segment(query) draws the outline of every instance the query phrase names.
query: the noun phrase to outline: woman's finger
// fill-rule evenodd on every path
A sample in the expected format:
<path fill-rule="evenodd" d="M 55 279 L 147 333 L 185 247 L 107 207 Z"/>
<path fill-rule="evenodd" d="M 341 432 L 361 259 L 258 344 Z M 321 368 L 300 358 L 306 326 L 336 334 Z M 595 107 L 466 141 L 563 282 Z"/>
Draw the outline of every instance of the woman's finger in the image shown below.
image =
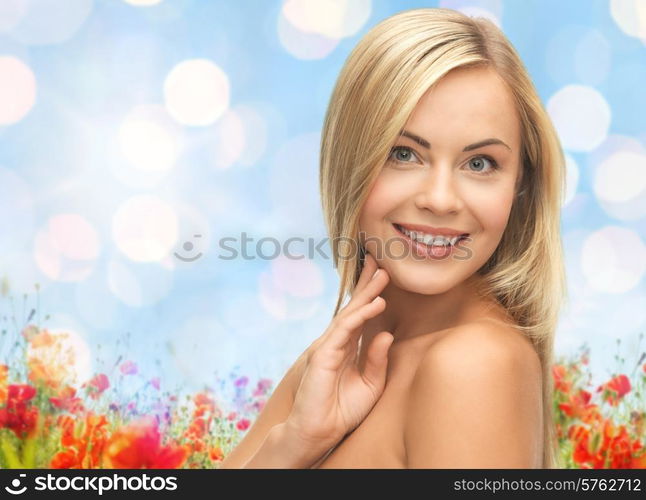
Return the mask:
<path fill-rule="evenodd" d="M 352 292 L 353 296 L 357 292 L 361 290 L 370 280 L 375 271 L 379 268 L 376 260 L 373 255 L 367 252 L 366 253 L 364 260 L 363 268 L 358 281 Z"/>
<path fill-rule="evenodd" d="M 385 299 L 377 295 L 371 302 L 365 304 L 346 316 L 335 321 L 338 321 L 330 332 L 329 336 L 326 340 L 325 345 L 322 344 L 321 348 L 341 349 L 350 341 L 358 341 L 357 335 L 360 331 L 360 327 L 369 319 L 374 317 L 383 312 L 385 305 Z"/>
<path fill-rule="evenodd" d="M 384 288 L 390 279 L 387 272 L 384 268 L 379 268 L 371 275 L 371 279 L 364 285 L 362 289 L 357 291 L 350 301 L 338 314 L 338 315 L 342 316 L 368 303 L 376 297 Z"/>
<path fill-rule="evenodd" d="M 393 335 L 389 332 L 383 331 L 373 337 L 366 350 L 366 358 L 364 367 L 361 374 L 366 383 L 372 387 L 376 393 L 381 393 L 385 385 L 388 361 L 388 355 L 389 349 L 394 339 Z"/>
<path fill-rule="evenodd" d="M 365 284 L 361 290 L 355 294 L 351 301 L 347 304 L 336 314 L 328 328 L 315 343 L 321 345 L 332 335 L 335 328 L 335 322 L 337 323 L 350 314 L 369 303 L 382 291 L 389 279 L 385 270 L 377 268 L 376 261 L 372 255 L 368 261 L 368 267 L 371 259 L 374 265 L 372 268 L 363 269 L 370 271 L 373 269 L 380 272 L 376 276 L 373 271 L 369 278 L 375 278 L 374 280 L 370 279 L 366 280 Z M 363 277 L 369 275 L 365 272 Z"/>

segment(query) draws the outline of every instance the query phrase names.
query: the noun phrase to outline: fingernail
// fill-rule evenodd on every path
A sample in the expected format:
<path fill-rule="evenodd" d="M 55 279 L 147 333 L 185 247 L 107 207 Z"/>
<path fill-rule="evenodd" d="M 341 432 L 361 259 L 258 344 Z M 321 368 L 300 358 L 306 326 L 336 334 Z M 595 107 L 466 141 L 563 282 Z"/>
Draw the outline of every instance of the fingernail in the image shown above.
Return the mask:
<path fill-rule="evenodd" d="M 380 269 L 377 269 L 373 275 L 372 274 L 371 280 L 375 278 L 378 273 L 379 273 Z"/>

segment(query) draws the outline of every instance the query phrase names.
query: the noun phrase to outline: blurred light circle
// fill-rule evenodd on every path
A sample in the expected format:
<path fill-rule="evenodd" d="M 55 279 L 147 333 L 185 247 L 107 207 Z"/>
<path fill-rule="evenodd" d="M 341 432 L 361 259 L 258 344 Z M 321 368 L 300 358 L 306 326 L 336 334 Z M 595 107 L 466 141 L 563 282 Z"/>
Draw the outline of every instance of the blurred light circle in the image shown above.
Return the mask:
<path fill-rule="evenodd" d="M 0 125 L 9 125 L 17 122 L 24 118 L 34 105 L 36 100 L 36 80 L 34 75 L 30 68 L 20 60 L 11 56 L 0 56 Z"/>
<path fill-rule="evenodd" d="M 566 188 L 564 198 L 563 205 L 566 205 L 572 200 L 576 193 L 579 177 L 579 170 L 577 165 L 574 159 L 569 155 L 565 153 L 566 167 Z"/>
<path fill-rule="evenodd" d="M 181 62 L 170 71 L 164 83 L 164 95 L 166 108 L 173 118 L 182 124 L 193 126 L 205 126 L 213 124 L 225 111 L 229 105 L 230 88 L 228 77 L 216 64 L 206 59 L 194 59 Z"/>
<path fill-rule="evenodd" d="M 282 45 L 290 54 L 298 59 L 305 60 L 310 60 L 323 59 L 333 51 L 339 43 L 340 38 L 331 38 L 318 33 L 306 32 L 298 29 L 285 18 L 283 9 L 278 18 L 278 36 Z"/>
<path fill-rule="evenodd" d="M 301 259 L 292 259 L 282 254 L 271 261 L 271 273 L 272 279 L 277 289 L 297 297 L 316 297 L 322 294 L 324 287 L 323 277 L 320 269 L 317 264 L 305 257 Z M 298 252 L 288 249 L 292 255 L 296 255 Z"/>
<path fill-rule="evenodd" d="M 607 226 L 587 236 L 584 242 L 581 253 L 581 266 L 589 286 L 598 291 L 609 293 L 624 293 L 636 287 L 643 276 L 646 265 L 646 250 L 638 234 L 632 230 L 616 226 Z"/>
<path fill-rule="evenodd" d="M 595 29 L 589 29 L 577 44 L 574 53 L 574 63 L 575 71 L 581 81 L 590 85 L 597 85 L 606 80 L 610 70 L 611 64 L 611 50 L 609 42 L 601 32 Z"/>
<path fill-rule="evenodd" d="M 629 151 L 641 154 L 646 154 L 646 149 L 641 141 L 635 137 L 617 134 L 609 134 L 606 140 L 597 148 L 589 154 L 587 156 L 587 163 L 590 169 L 595 168 L 599 164 L 605 162 L 607 158 L 620 151 Z"/>
<path fill-rule="evenodd" d="M 132 118 L 125 120 L 119 130 L 119 140 L 123 153 L 132 165 L 144 171 L 166 171 L 173 167 L 177 158 L 180 149 L 177 139 L 160 124 L 154 121 L 145 119 Z"/>
<path fill-rule="evenodd" d="M 288 0 L 283 3 L 282 12 L 284 16 L 294 27 L 303 32 L 319 34 L 327 37 L 340 39 L 354 35 L 362 28 L 369 18 L 371 13 L 371 0 Z"/>
<path fill-rule="evenodd" d="M 481 17 L 490 20 L 494 24 L 499 27 L 501 27 L 501 23 L 500 19 L 492 12 L 488 9 L 474 6 L 465 6 L 458 9 L 457 10 L 470 17 Z"/>
<path fill-rule="evenodd" d="M 547 108 L 565 148 L 574 151 L 591 151 L 604 141 L 607 135 L 610 124 L 611 112 L 610 108 L 604 97 L 596 90 L 590 87 L 581 85 L 568 85 L 560 90 L 549 99 Z"/>
<path fill-rule="evenodd" d="M 566 24 L 560 26 L 554 35 L 550 38 L 545 51 L 545 61 L 547 70 L 553 81 L 560 85 L 574 81 L 588 85 L 599 85 L 607 79 L 611 65 L 612 53 L 610 44 L 601 31 L 579 24 Z M 564 46 L 573 50 L 563 50 Z"/>
<path fill-rule="evenodd" d="M 643 39 L 646 39 L 646 3 L 642 0 L 611 0 L 610 5 L 611 16 L 623 32 L 631 36 Z"/>
<path fill-rule="evenodd" d="M 162 0 L 123 0 L 127 3 L 136 6 L 140 6 L 144 7 L 151 6 L 159 4 Z"/>
<path fill-rule="evenodd" d="M 635 221 L 646 217 L 646 196 L 639 196 L 627 202 L 619 203 L 612 203 L 601 200 L 599 202 L 604 211 L 616 219 L 628 221 Z"/>
<path fill-rule="evenodd" d="M 278 319 L 287 320 L 305 319 L 313 316 L 321 305 L 319 300 L 324 288 L 322 273 L 317 265 L 305 257 L 301 259 L 291 259 L 282 254 L 272 260 L 270 272 L 263 272 L 260 277 L 259 295 L 260 301 L 266 311 Z M 293 249 L 287 249 L 293 255 L 300 253 Z"/>
<path fill-rule="evenodd" d="M 115 242 L 120 251 L 133 261 L 142 262 L 160 261 L 168 254 L 176 242 L 178 234 L 178 221 L 174 210 L 169 204 L 152 195 L 137 195 L 122 203 L 113 216 L 112 225 L 112 234 Z"/>
<path fill-rule="evenodd" d="M 607 337 L 623 336 L 627 338 L 637 332 L 646 314 L 646 310 L 643 306 L 644 295 L 640 287 L 636 287 L 630 292 L 626 293 L 608 294 L 605 289 L 601 291 L 590 286 L 584 273 L 581 264 L 582 249 L 591 232 L 581 229 L 574 229 L 564 233 L 563 240 L 568 272 L 568 300 L 559 325 L 559 329 L 562 334 L 562 344 L 566 343 L 576 350 L 585 339 Z"/>
<path fill-rule="evenodd" d="M 221 118 L 216 122 L 214 134 L 209 134 L 213 145 L 213 163 L 216 168 L 221 169 L 226 169 L 232 166 L 239 158 L 245 148 L 245 131 L 243 122 L 234 110 L 227 110 Z"/>
<path fill-rule="evenodd" d="M 320 301 L 313 298 L 295 296 L 284 292 L 276 282 L 273 275 L 267 272 L 263 272 L 260 276 L 259 289 L 259 300 L 265 310 L 273 317 L 280 320 L 303 320 L 311 317 L 317 312 L 320 307 Z"/>
<path fill-rule="evenodd" d="M 632 137 L 617 135 L 611 135 L 602 145 L 589 155 L 588 163 L 594 168 L 595 174 L 593 189 L 600 205 L 606 213 L 617 219 L 624 220 L 638 220 L 646 216 L 646 193 L 644 193 L 644 178 L 643 167 L 646 150 L 640 141 Z M 619 159 L 619 163 L 616 179 L 613 170 L 618 164 Z"/>
<path fill-rule="evenodd" d="M 79 29 L 87 19 L 93 8 L 93 0 L 28 0 L 27 5 L 27 12 L 21 12 L 20 20 L 11 28 L 8 34 L 14 39 L 26 45 L 44 45 L 64 42 L 76 34 Z M 2 0 L 3 4 L 7 0 Z"/>
<path fill-rule="evenodd" d="M 27 12 L 29 7 L 29 0 L 2 0 L 0 3 L 0 33 L 5 33 L 13 28 L 24 16 Z"/>
<path fill-rule="evenodd" d="M 110 145 L 111 157 L 109 163 L 112 174 L 125 185 L 137 189 L 149 189 L 154 187 L 170 173 L 175 165 L 185 145 L 184 130 L 169 114 L 164 106 L 157 104 L 140 104 L 130 110 L 113 136 Z"/>
<path fill-rule="evenodd" d="M 62 214 L 50 218 L 48 223 L 50 238 L 57 250 L 63 254 L 73 259 L 84 260 L 88 260 L 95 259 L 99 253 L 99 245 L 97 233 L 85 218 L 78 214 Z"/>
<path fill-rule="evenodd" d="M 92 272 L 95 261 L 99 254 L 99 241 L 97 232 L 85 218 L 78 214 L 60 214 L 50 218 L 46 227 L 42 229 L 36 234 L 35 241 L 34 256 L 37 264 L 41 271 L 51 279 L 59 281 L 82 281 Z"/>
<path fill-rule="evenodd" d="M 266 152 L 268 144 L 282 142 L 286 135 L 287 128 L 285 115 L 272 104 L 262 101 L 249 101 L 235 106 L 231 109 L 235 114 L 236 118 L 241 122 L 244 139 L 244 146 L 241 153 L 237 156 L 235 165 L 241 167 L 249 167 L 257 164 Z M 204 138 L 210 151 L 217 153 L 210 131 Z M 215 127 L 220 127 L 218 122 Z"/>
<path fill-rule="evenodd" d="M 625 202 L 637 197 L 646 195 L 646 154 L 641 154 L 629 151 L 618 151 L 610 156 L 597 167 L 594 183 L 594 190 L 596 195 L 603 200 L 617 203 Z"/>
<path fill-rule="evenodd" d="M 497 20 L 502 19 L 503 9 L 503 5 L 502 0 L 440 0 L 438 6 L 443 8 L 447 8 L 460 11 L 464 13 L 468 12 L 472 9 L 479 11 L 487 11 L 493 15 Z"/>
<path fill-rule="evenodd" d="M 173 282 L 173 273 L 156 263 L 127 263 L 115 258 L 109 261 L 107 269 L 107 280 L 110 291 L 122 302 L 131 307 L 144 307 L 154 305 L 166 297 L 172 288 Z"/>

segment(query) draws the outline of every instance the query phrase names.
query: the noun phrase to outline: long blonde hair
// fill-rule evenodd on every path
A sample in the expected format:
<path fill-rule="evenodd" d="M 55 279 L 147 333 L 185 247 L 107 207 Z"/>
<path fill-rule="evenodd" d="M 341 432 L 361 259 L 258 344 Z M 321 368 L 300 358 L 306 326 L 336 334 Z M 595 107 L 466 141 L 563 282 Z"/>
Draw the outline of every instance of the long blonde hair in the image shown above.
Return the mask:
<path fill-rule="evenodd" d="M 357 44 L 343 66 L 330 99 L 322 131 L 320 157 L 320 187 L 323 213 L 331 243 L 334 266 L 340 274 L 339 293 L 334 316 L 358 281 L 364 254 L 358 239 L 358 223 L 360 211 L 389 152 L 421 96 L 451 70 L 460 67 L 489 66 L 500 75 L 513 95 L 521 123 L 521 159 L 522 179 L 502 239 L 491 257 L 478 271 L 483 283 L 483 294 L 496 300 L 507 310 L 516 325 L 532 342 L 541 360 L 544 446 L 542 468 L 561 468 L 554 418 L 552 369 L 554 338 L 560 309 L 567 299 L 564 263 L 560 233 L 560 210 L 565 187 L 564 156 L 554 127 L 518 54 L 500 29 L 487 19 L 469 17 L 459 12 L 443 8 L 422 8 L 402 11 L 378 23 Z"/>

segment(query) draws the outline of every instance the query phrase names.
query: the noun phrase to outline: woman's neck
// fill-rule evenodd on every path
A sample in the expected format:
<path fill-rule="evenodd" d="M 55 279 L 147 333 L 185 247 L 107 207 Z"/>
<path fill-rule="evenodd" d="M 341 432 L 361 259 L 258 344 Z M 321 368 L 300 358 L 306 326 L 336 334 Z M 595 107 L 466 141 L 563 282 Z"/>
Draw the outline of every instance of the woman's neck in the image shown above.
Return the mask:
<path fill-rule="evenodd" d="M 386 308 L 380 315 L 367 321 L 364 328 L 364 333 L 367 337 L 362 343 L 378 333 L 385 330 L 393 334 L 395 343 L 421 335 L 443 330 L 476 318 L 483 301 L 476 292 L 476 279 L 474 275 L 471 279 L 465 281 L 443 293 L 430 295 L 420 294 L 404 290 L 396 286 L 391 280 L 380 295 L 386 300 Z"/>

